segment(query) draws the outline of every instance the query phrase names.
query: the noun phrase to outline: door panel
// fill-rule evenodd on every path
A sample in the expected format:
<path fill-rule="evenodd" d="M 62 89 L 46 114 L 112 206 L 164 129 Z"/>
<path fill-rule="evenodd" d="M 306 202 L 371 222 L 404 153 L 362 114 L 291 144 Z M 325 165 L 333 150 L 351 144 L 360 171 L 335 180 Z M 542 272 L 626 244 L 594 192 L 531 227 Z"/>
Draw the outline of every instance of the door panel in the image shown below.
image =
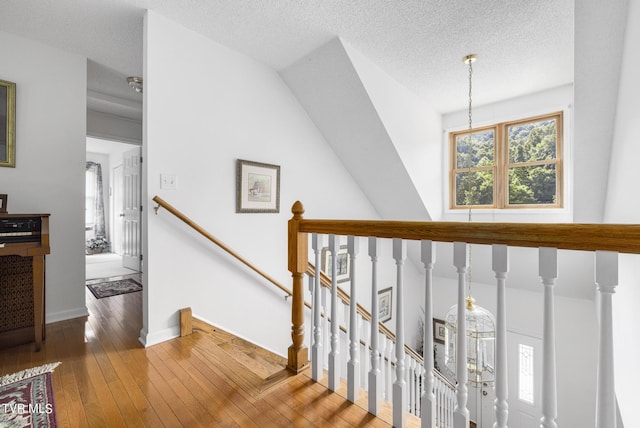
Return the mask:
<path fill-rule="evenodd" d="M 141 229 L 140 225 L 141 217 L 140 209 L 141 205 L 140 156 L 140 148 L 135 148 L 123 154 L 123 229 L 123 240 L 122 244 L 123 266 L 137 271 L 141 270 L 140 256 L 141 240 Z"/>
<path fill-rule="evenodd" d="M 508 368 L 509 372 L 508 382 L 509 428 L 526 428 L 539 426 L 541 415 L 542 360 L 543 352 L 541 339 L 530 336 L 509 331 L 507 337 Z"/>
<path fill-rule="evenodd" d="M 112 202 L 113 206 L 112 237 L 112 252 L 118 255 L 123 255 L 123 219 L 124 215 L 123 206 L 123 165 L 119 165 L 113 169 L 113 195 Z"/>

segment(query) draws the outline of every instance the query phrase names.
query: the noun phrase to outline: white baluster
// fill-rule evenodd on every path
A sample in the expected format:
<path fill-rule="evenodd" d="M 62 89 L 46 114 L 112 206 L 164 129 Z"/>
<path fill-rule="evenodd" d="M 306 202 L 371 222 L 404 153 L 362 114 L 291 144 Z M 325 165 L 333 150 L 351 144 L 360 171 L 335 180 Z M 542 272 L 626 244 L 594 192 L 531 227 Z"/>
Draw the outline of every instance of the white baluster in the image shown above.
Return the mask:
<path fill-rule="evenodd" d="M 314 287 L 313 282 L 314 281 L 312 277 L 308 275 L 308 284 L 309 292 L 311 296 L 311 309 L 312 313 L 309 325 L 309 333 L 304 335 L 305 345 L 307 341 L 311 342 L 307 345 L 308 349 L 312 349 L 314 334 L 314 328 L 313 309 L 316 297 L 315 298 L 313 287 Z M 285 296 L 286 301 L 290 296 Z M 307 327 L 306 323 L 304 327 Z"/>
<path fill-rule="evenodd" d="M 425 385 L 425 370 L 423 365 L 419 367 L 419 378 L 420 376 L 419 387 L 420 385 L 418 400 L 419 400 L 418 411 L 418 416 L 422 418 L 422 400 L 424 395 L 425 389 L 424 391 Z"/>
<path fill-rule="evenodd" d="M 320 268 L 321 264 L 321 252 L 323 245 L 323 236 L 315 233 L 312 236 L 312 247 L 314 251 L 315 259 L 315 269 L 312 304 L 313 312 L 312 320 L 313 330 L 312 361 L 312 380 L 319 381 L 323 375 L 323 357 L 322 352 L 323 348 L 322 339 L 321 308 L 320 300 L 321 298 Z"/>
<path fill-rule="evenodd" d="M 424 323 L 423 358 L 425 374 L 424 379 L 424 393 L 422 397 L 421 410 L 421 428 L 432 428 L 436 426 L 435 404 L 433 368 L 434 370 L 433 339 L 433 329 L 431 328 L 433 324 L 432 289 L 432 278 L 433 268 L 435 261 L 435 249 L 432 241 L 425 240 L 421 242 L 421 259 L 424 265 L 425 273 Z"/>
<path fill-rule="evenodd" d="M 393 386 L 393 381 L 394 377 L 393 372 L 394 365 L 393 364 L 395 360 L 394 354 L 394 350 L 395 344 L 391 339 L 387 338 L 386 343 L 386 361 L 385 378 L 385 397 L 386 401 L 392 402 L 393 400 L 392 392 Z"/>
<path fill-rule="evenodd" d="M 368 376 L 369 391 L 368 396 L 368 412 L 376 416 L 379 413 L 382 396 L 382 378 L 380 364 L 379 329 L 378 287 L 377 282 L 377 266 L 379 251 L 379 242 L 377 238 L 373 237 L 368 237 L 368 252 L 371 259 L 372 273 L 371 310 L 372 318 L 370 327 L 371 341 L 371 367 Z"/>
<path fill-rule="evenodd" d="M 541 428 L 556 428 L 557 408 L 556 363 L 555 342 L 554 295 L 554 288 L 558 274 L 557 263 L 557 249 L 553 248 L 539 248 L 539 275 L 544 286 L 543 352 L 542 400 L 542 409 Z"/>
<path fill-rule="evenodd" d="M 612 298 L 618 283 L 618 252 L 596 251 L 596 281 L 599 294 L 599 341 L 596 406 L 596 428 L 616 428 L 616 407 L 614 373 L 613 325 Z"/>
<path fill-rule="evenodd" d="M 350 300 L 349 345 L 349 354 L 350 358 L 347 365 L 347 396 L 348 400 L 355 403 L 359 396 L 360 386 L 359 338 L 358 336 L 357 319 L 356 266 L 356 260 L 359 249 L 359 237 L 349 236 L 347 244 L 351 267 L 350 290 Z"/>
<path fill-rule="evenodd" d="M 360 345 L 361 349 L 360 356 L 366 356 L 368 351 L 368 344 L 367 340 L 370 340 L 370 334 L 368 329 L 369 323 L 364 319 L 363 319 L 361 314 L 358 314 L 359 323 L 360 327 L 360 338 L 361 336 Z M 368 390 L 368 363 L 369 359 L 365 357 L 361 358 L 360 368 L 361 374 L 360 378 L 361 384 L 361 388 Z"/>
<path fill-rule="evenodd" d="M 409 389 L 409 412 L 412 414 L 416 414 L 416 362 L 413 358 L 409 357 L 408 363 L 409 371 L 408 369 Z"/>
<path fill-rule="evenodd" d="M 323 369 L 328 369 L 328 354 L 327 350 L 331 349 L 330 348 L 329 343 L 330 334 L 329 321 L 329 311 L 328 302 L 330 291 L 327 287 L 321 286 L 321 298 L 322 312 L 323 314 L 321 324 L 322 322 L 322 346 L 324 351 L 322 355 L 322 365 Z"/>
<path fill-rule="evenodd" d="M 495 401 L 496 422 L 494 424 L 494 428 L 507 428 L 508 412 L 508 378 L 507 355 L 506 305 L 506 297 L 505 293 L 506 281 L 506 277 L 509 269 L 508 248 L 506 245 L 492 245 L 492 260 L 493 268 L 497 281 L 497 303 L 496 326 L 496 344 Z"/>
<path fill-rule="evenodd" d="M 458 277 L 457 327 L 456 344 L 456 375 L 457 379 L 456 396 L 457 399 L 453 422 L 455 428 L 468 428 L 469 424 L 469 412 L 467 408 L 467 400 L 468 396 L 467 383 L 468 379 L 467 360 L 466 319 L 465 294 L 468 265 L 468 258 L 467 243 L 454 242 L 454 264 L 457 269 Z"/>
<path fill-rule="evenodd" d="M 338 300 L 337 285 L 337 255 L 339 248 L 339 238 L 334 235 L 329 235 L 329 250 L 331 254 L 332 265 L 331 270 L 332 285 L 331 292 L 331 348 L 329 356 L 329 389 L 333 391 L 337 390 L 340 384 L 339 338 Z"/>
<path fill-rule="evenodd" d="M 397 269 L 396 292 L 396 342 L 395 346 L 396 352 L 396 379 L 393 386 L 393 425 L 396 427 L 405 427 L 407 407 L 407 394 L 405 378 L 404 343 L 404 304 L 403 267 L 406 254 L 406 242 L 398 238 L 393 238 L 393 257 L 396 263 Z"/>

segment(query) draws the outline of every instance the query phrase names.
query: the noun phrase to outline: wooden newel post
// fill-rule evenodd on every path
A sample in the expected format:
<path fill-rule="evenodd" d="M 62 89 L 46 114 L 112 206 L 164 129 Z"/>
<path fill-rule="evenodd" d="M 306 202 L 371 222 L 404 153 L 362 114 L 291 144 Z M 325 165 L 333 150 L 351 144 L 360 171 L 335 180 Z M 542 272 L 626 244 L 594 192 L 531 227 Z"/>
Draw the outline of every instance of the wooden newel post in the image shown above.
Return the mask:
<path fill-rule="evenodd" d="M 308 263 L 308 234 L 299 232 L 299 224 L 303 217 L 304 207 L 300 201 L 296 201 L 292 207 L 293 218 L 288 222 L 288 269 L 292 275 L 293 284 L 292 289 L 293 293 L 292 300 L 292 344 L 288 350 L 288 369 L 297 373 L 307 368 L 309 364 L 308 355 L 308 350 L 304 345 L 304 295 L 303 282 Z"/>

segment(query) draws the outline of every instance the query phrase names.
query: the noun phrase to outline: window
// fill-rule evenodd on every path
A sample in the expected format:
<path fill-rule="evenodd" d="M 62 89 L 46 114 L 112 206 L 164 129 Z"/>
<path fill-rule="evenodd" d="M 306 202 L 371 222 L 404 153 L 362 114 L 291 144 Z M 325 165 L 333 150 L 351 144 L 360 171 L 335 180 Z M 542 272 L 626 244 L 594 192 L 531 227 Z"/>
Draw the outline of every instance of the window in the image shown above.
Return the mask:
<path fill-rule="evenodd" d="M 93 229 L 95 223 L 96 203 L 96 168 L 87 168 L 86 171 L 85 203 L 85 229 L 88 230 Z"/>
<path fill-rule="evenodd" d="M 450 175 L 450 208 L 560 208 L 564 205 L 562 200 L 563 180 L 562 143 L 563 115 L 561 111 L 553 114 L 497 124 L 476 129 L 450 133 L 451 160 Z"/>
<path fill-rule="evenodd" d="M 519 350 L 518 393 L 518 398 L 523 401 L 534 406 L 534 348 L 530 346 L 522 344 L 519 344 Z"/>

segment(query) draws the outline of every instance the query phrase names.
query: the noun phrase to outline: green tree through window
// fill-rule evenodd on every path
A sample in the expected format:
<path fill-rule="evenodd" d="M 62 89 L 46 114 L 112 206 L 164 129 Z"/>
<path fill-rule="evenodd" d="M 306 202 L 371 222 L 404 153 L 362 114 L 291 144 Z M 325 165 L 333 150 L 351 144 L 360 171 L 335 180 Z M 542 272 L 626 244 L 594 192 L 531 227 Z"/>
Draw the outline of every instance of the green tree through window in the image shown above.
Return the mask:
<path fill-rule="evenodd" d="M 466 208 L 470 206 L 479 208 L 562 207 L 562 111 L 551 115 L 498 124 L 469 131 L 451 133 L 452 154 L 451 181 L 451 208 Z"/>

